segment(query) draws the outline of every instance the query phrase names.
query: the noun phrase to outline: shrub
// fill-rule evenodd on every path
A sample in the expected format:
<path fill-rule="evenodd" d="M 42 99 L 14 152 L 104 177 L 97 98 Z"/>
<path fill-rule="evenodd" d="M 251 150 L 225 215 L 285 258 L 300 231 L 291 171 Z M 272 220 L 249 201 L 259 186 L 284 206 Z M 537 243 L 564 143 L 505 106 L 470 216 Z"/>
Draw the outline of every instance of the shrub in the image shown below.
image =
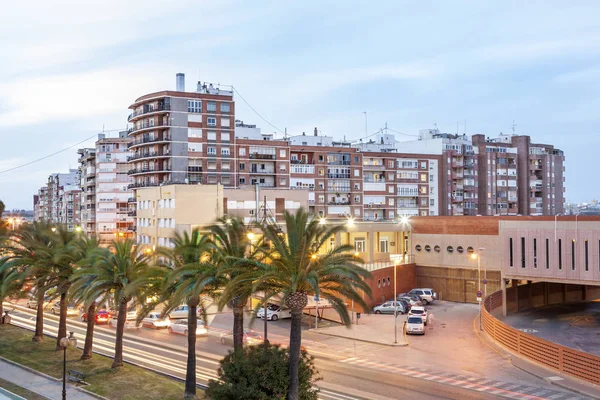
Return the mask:
<path fill-rule="evenodd" d="M 289 356 L 289 351 L 277 345 L 264 345 L 249 346 L 237 352 L 231 352 L 220 362 L 221 366 L 218 371 L 220 381 L 210 381 L 206 394 L 211 400 L 262 400 L 285 399 L 289 382 L 288 366 Z M 299 379 L 300 383 L 299 398 L 303 400 L 317 400 L 317 390 L 312 387 L 313 383 L 318 380 L 318 373 L 313 362 L 313 357 L 302 349 L 299 367 Z"/>

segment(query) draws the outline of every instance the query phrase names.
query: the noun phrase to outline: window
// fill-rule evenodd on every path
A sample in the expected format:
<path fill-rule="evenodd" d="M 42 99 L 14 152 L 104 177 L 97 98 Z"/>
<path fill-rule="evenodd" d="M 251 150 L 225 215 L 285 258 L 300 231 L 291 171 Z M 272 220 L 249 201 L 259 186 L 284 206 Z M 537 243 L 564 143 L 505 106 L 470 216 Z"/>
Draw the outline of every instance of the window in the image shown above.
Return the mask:
<path fill-rule="evenodd" d="M 545 243 L 546 246 L 545 251 L 546 265 L 546 269 L 549 269 L 549 240 L 547 237 Z"/>
<path fill-rule="evenodd" d="M 356 203 L 360 203 L 360 195 L 355 195 L 354 198 L 354 202 Z"/>
<path fill-rule="evenodd" d="M 534 268 L 537 268 L 537 240 L 535 237 L 533 240 L 533 254 L 534 260 L 533 258 L 534 264 Z"/>
<path fill-rule="evenodd" d="M 222 170 L 230 170 L 230 163 L 228 162 L 222 162 L 221 167 Z"/>
<path fill-rule="evenodd" d="M 207 132 L 207 140 L 217 141 L 216 140 L 216 132 L 212 131 L 208 131 L 210 132 Z"/>
<path fill-rule="evenodd" d="M 430 182 L 434 182 L 434 175 L 432 174 L 430 174 L 430 179 L 429 177 Z"/>
<path fill-rule="evenodd" d="M 318 157 L 318 159 L 321 163 L 322 162 L 324 161 L 324 155 L 320 154 Z"/>
<path fill-rule="evenodd" d="M 426 245 L 425 247 L 425 251 L 428 252 L 432 251 L 431 250 L 431 246 L 430 245 Z"/>
<path fill-rule="evenodd" d="M 281 158 L 285 158 L 287 153 L 285 149 L 281 149 L 280 152 L 280 156 Z"/>
<path fill-rule="evenodd" d="M 393 198 L 389 198 L 388 201 L 388 205 L 390 206 L 394 206 L 394 200 Z"/>
<path fill-rule="evenodd" d="M 207 154 L 211 155 L 215 155 L 217 154 L 216 147 L 207 147 Z"/>
<path fill-rule="evenodd" d="M 526 250 L 525 242 L 525 238 L 523 237 L 521 237 L 521 267 L 524 268 L 526 267 L 526 263 L 525 248 Z"/>
<path fill-rule="evenodd" d="M 562 270 L 562 239 L 558 239 L 558 269 L 561 270 Z"/>
<path fill-rule="evenodd" d="M 464 252 L 464 248 L 462 246 L 458 246 L 456 249 L 458 253 L 462 253 Z"/>
<path fill-rule="evenodd" d="M 571 259 L 572 269 L 574 272 L 575 268 L 575 239 L 572 239 L 571 246 Z"/>
<path fill-rule="evenodd" d="M 394 160 L 388 160 L 388 168 L 393 169 L 395 167 L 395 163 Z"/>
<path fill-rule="evenodd" d="M 434 251 L 438 253 L 441 251 L 441 247 L 439 245 L 435 245 L 434 247 Z"/>
<path fill-rule="evenodd" d="M 422 250 L 422 249 L 421 245 L 418 244 L 415 246 L 415 250 L 419 252 Z"/>
<path fill-rule="evenodd" d="M 388 239 L 386 238 L 380 238 L 379 245 L 379 252 L 382 253 L 388 253 L 389 245 Z"/>
<path fill-rule="evenodd" d="M 448 246 L 447 248 L 447 252 L 449 253 L 453 253 L 454 250 L 452 246 Z"/>
<path fill-rule="evenodd" d="M 322 168 L 320 168 L 318 172 L 319 174 L 319 176 L 324 176 L 324 169 Z"/>
<path fill-rule="evenodd" d="M 221 148 L 221 155 L 225 156 L 229 156 L 230 154 L 230 150 L 227 146 L 227 148 Z"/>
<path fill-rule="evenodd" d="M 509 238 L 509 266 L 512 267 L 513 267 L 514 264 L 513 259 L 513 238 Z"/>
<path fill-rule="evenodd" d="M 359 183 L 355 183 L 354 186 L 354 190 L 360 190 L 360 185 Z"/>
<path fill-rule="evenodd" d="M 216 102 L 212 101 L 208 101 L 207 104 L 207 112 L 216 112 L 217 108 L 216 106 Z"/>
<path fill-rule="evenodd" d="M 420 174 L 420 181 L 423 182 L 427 182 L 427 174 Z"/>
<path fill-rule="evenodd" d="M 358 169 L 354 169 L 354 175 L 355 177 L 359 177 L 360 175 L 360 171 Z"/>
<path fill-rule="evenodd" d="M 354 243 L 355 247 L 355 251 L 361 253 L 361 252 L 365 252 L 365 239 L 363 238 L 355 238 Z"/>
<path fill-rule="evenodd" d="M 188 100 L 188 112 L 193 113 L 201 113 L 202 111 L 202 104 L 201 100 Z"/>
<path fill-rule="evenodd" d="M 589 266 L 588 261 L 589 263 L 588 245 L 588 240 L 585 240 L 584 243 L 584 256 L 585 270 L 586 272 L 589 271 Z"/>
<path fill-rule="evenodd" d="M 280 178 L 280 186 L 285 186 L 287 185 L 287 181 L 286 178 Z"/>
<path fill-rule="evenodd" d="M 222 132 L 221 133 L 221 141 L 230 141 L 230 133 Z"/>
<path fill-rule="evenodd" d="M 210 126 L 214 126 L 212 127 L 216 126 L 216 118 L 212 117 L 208 117 L 207 120 L 207 125 Z"/>
<path fill-rule="evenodd" d="M 244 184 L 246 183 L 246 179 L 244 178 L 239 178 L 239 184 Z"/>
<path fill-rule="evenodd" d="M 318 203 L 324 203 L 325 199 L 324 201 L 324 195 L 319 195 L 318 201 L 320 202 Z"/>
<path fill-rule="evenodd" d="M 420 193 L 423 194 L 427 194 L 427 187 L 425 186 L 421 186 L 420 189 Z"/>
<path fill-rule="evenodd" d="M 360 164 L 359 157 L 360 156 L 354 156 L 354 164 Z"/>
<path fill-rule="evenodd" d="M 430 199 L 430 206 L 435 206 L 435 200 L 434 199 Z"/>
<path fill-rule="evenodd" d="M 223 176 L 221 179 L 221 183 L 224 185 L 229 185 L 230 183 L 230 177 L 228 176 Z"/>
<path fill-rule="evenodd" d="M 239 156 L 245 156 L 246 154 L 246 148 L 239 148 Z"/>
<path fill-rule="evenodd" d="M 226 127 L 230 127 L 230 123 L 231 119 L 227 117 L 223 117 L 222 119 L 221 117 L 221 127 L 228 128 Z"/>
<path fill-rule="evenodd" d="M 420 164 L 420 168 L 422 169 L 426 169 L 427 167 L 427 163 L 425 161 L 421 161 Z"/>
<path fill-rule="evenodd" d="M 231 107 L 230 103 L 227 103 L 223 102 L 220 104 L 221 112 L 223 113 L 227 113 L 231 112 Z"/>
<path fill-rule="evenodd" d="M 240 171 L 244 171 L 245 169 L 245 163 L 240 163 L 239 165 L 239 169 Z"/>

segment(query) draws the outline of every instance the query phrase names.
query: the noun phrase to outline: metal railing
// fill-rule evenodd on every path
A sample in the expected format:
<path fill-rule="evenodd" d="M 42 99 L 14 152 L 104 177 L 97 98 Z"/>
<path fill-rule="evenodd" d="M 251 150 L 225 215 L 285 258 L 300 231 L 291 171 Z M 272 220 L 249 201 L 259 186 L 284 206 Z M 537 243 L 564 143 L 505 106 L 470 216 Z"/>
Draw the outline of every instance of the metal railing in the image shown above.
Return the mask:
<path fill-rule="evenodd" d="M 415 259 L 414 255 L 408 255 L 408 254 L 397 260 L 398 261 L 387 260 L 377 261 L 363 264 L 362 267 L 371 272 L 377 270 L 394 266 L 395 265 L 402 265 L 415 263 Z"/>
<path fill-rule="evenodd" d="M 482 323 L 483 329 L 491 338 L 511 351 L 541 364 L 546 367 L 595 384 L 600 384 L 600 356 L 587 353 L 551 342 L 520 331 L 496 319 L 491 313 L 496 309 L 502 306 L 502 290 L 493 293 L 484 299 L 484 306 L 482 310 Z M 514 298 L 514 290 L 519 288 L 508 288 L 506 298 Z"/>
<path fill-rule="evenodd" d="M 145 111 L 143 110 L 131 113 L 128 117 L 128 121 L 137 116 L 151 113 L 156 112 L 164 111 L 168 111 L 171 109 L 170 105 L 160 105 L 152 109 L 149 109 Z"/>

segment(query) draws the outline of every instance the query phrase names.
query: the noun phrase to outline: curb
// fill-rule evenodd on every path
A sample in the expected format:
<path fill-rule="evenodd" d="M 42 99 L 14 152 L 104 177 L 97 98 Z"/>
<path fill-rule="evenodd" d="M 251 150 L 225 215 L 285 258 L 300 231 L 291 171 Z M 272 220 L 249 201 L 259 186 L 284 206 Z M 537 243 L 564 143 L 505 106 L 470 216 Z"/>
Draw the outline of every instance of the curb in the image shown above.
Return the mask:
<path fill-rule="evenodd" d="M 54 381 L 58 383 L 62 383 L 62 379 L 56 378 L 26 366 L 0 356 L 0 360 L 1 360 L 14 366 L 18 367 L 27 371 L 43 377 L 50 380 Z M 80 387 L 69 384 L 68 386 L 73 389 L 74 389 L 101 400 L 111 400 L 107 398 L 87 390 Z M 17 385 L 19 383 L 14 383 Z"/>
<path fill-rule="evenodd" d="M 398 344 L 390 343 L 386 343 L 378 342 L 366 339 L 357 338 L 345 336 L 343 335 L 325 332 L 320 332 L 314 329 L 310 329 L 309 332 L 328 336 L 336 337 L 363 342 L 374 344 L 391 347 L 406 347 L 410 344 L 406 343 L 396 343 Z"/>

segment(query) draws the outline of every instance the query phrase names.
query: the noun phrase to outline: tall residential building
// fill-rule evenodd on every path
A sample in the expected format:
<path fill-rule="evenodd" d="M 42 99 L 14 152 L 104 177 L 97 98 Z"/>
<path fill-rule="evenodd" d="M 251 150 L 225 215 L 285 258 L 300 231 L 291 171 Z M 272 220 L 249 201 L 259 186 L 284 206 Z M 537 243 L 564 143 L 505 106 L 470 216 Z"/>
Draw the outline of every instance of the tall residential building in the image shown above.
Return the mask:
<path fill-rule="evenodd" d="M 481 215 L 555 215 L 564 212 L 564 168 L 564 152 L 551 145 L 531 143 L 531 137 L 520 135 L 501 135 L 495 138 L 487 138 L 483 135 L 473 135 L 473 144 L 478 150 L 480 182 L 479 191 L 479 207 Z"/>
<path fill-rule="evenodd" d="M 47 184 L 38 190 L 37 201 L 34 205 L 34 221 L 44 221 L 57 224 L 64 224 L 71 232 L 80 225 L 80 207 L 81 191 L 78 184 L 78 170 L 72 169 L 67 173 L 53 173 L 48 177 Z"/>
<path fill-rule="evenodd" d="M 441 133 L 436 129 L 426 129 L 419 131 L 419 140 L 397 142 L 398 151 L 402 153 L 419 154 L 429 154 L 441 156 L 440 165 L 440 203 L 439 215 L 478 215 L 478 171 L 476 154 L 470 139 L 465 135 L 457 135 Z"/>
<path fill-rule="evenodd" d="M 117 138 L 108 137 L 104 134 L 99 134 L 94 149 L 80 149 L 79 167 L 80 183 L 83 192 L 82 211 L 82 227 L 89 236 L 96 235 L 103 244 L 107 244 L 117 237 L 121 238 L 133 235 L 134 217 L 134 211 L 128 207 L 133 195 L 132 189 L 128 188 L 132 181 L 128 174 L 128 159 L 130 154 L 128 148 L 129 139 L 126 132 L 121 132 Z"/>

